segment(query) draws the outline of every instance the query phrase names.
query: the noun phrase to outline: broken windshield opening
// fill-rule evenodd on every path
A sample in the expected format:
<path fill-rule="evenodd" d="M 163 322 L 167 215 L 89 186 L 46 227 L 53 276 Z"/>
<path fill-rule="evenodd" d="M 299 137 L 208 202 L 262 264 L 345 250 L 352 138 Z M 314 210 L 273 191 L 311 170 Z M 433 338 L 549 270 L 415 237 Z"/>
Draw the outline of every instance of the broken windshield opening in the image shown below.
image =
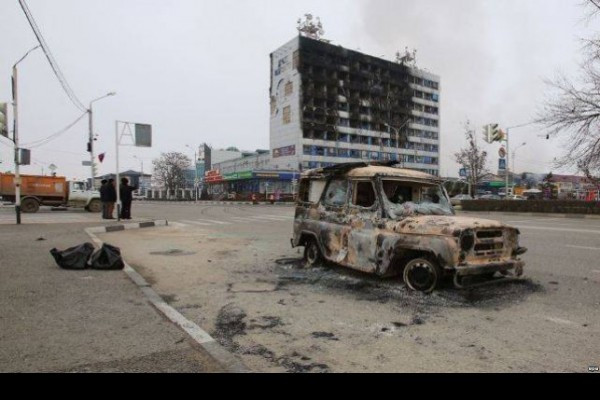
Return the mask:
<path fill-rule="evenodd" d="M 450 205 L 447 197 L 441 186 L 436 184 L 425 184 L 421 183 L 396 180 L 384 179 L 382 182 L 384 194 L 384 203 L 388 214 L 393 220 L 415 215 L 453 215 L 454 213 Z"/>

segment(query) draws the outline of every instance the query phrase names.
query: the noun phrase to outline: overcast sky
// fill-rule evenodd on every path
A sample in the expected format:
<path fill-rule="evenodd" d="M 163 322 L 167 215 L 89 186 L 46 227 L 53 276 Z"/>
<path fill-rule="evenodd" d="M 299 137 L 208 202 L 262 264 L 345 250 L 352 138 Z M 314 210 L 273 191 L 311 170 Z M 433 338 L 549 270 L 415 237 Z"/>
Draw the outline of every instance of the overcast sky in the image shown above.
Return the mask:
<path fill-rule="evenodd" d="M 232 145 L 244 150 L 269 149 L 269 54 L 296 35 L 296 20 L 306 12 L 320 17 L 325 30 L 325 38 L 344 47 L 391 60 L 398 49 L 417 48 L 417 66 L 441 76 L 441 173 L 445 176 L 459 175 L 452 154 L 465 145 L 462 125 L 468 117 L 479 132 L 485 123 L 497 122 L 506 127 L 530 122 L 545 97 L 545 79 L 554 77 L 558 71 L 576 76 L 581 52 L 581 37 L 589 36 L 595 25 L 586 25 L 581 0 L 277 0 L 27 0 L 30 9 L 44 37 L 76 95 L 87 106 L 91 100 L 115 90 L 117 95 L 94 103 L 95 132 L 99 134 L 95 153 L 107 153 L 99 172 L 115 172 L 115 119 L 153 124 L 153 149 L 121 147 L 121 169 L 140 169 L 142 159 L 145 173 L 151 170 L 151 161 L 162 152 L 179 151 L 193 157 L 193 148 L 204 142 L 221 149 Z M 19 65 L 20 137 L 24 145 L 55 133 L 82 115 L 63 92 L 42 51 L 38 49 Z M 81 166 L 81 161 L 90 159 L 86 149 L 88 130 L 86 117 L 72 129 L 46 145 L 32 149 L 33 165 L 22 169 L 27 173 L 47 172 L 51 162 L 58 166 L 57 173 L 72 178 L 88 178 L 90 168 Z M 37 43 L 17 0 L 0 0 L 0 37 L 4 38 L 0 51 L 0 101 L 11 101 L 10 78 L 12 65 Z M 527 142 L 517 152 L 515 170 L 541 173 L 551 170 L 552 159 L 560 154 L 560 140 L 546 140 L 535 126 L 512 130 L 511 147 Z M 14 170 L 10 142 L 0 137 L 0 171 Z M 496 169 L 498 146 L 482 143 L 490 153 L 489 169 Z"/>

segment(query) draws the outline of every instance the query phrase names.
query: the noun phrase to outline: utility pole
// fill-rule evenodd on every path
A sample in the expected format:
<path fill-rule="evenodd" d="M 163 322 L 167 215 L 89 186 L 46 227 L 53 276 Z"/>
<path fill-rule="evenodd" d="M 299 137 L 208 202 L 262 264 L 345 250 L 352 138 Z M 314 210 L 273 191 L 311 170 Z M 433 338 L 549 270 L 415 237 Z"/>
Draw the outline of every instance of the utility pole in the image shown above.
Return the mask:
<path fill-rule="evenodd" d="M 13 65 L 12 72 L 13 105 L 13 133 L 14 151 L 15 173 L 15 201 L 16 225 L 21 224 L 21 189 L 20 166 L 20 154 L 18 128 L 18 76 L 17 65 L 22 61 L 33 51 L 40 47 L 39 45 L 29 50 L 26 54 Z"/>
<path fill-rule="evenodd" d="M 14 152 L 15 174 L 15 201 L 16 225 L 21 224 L 21 186 L 19 155 L 18 117 L 18 91 L 17 86 L 18 82 L 17 69 L 17 62 L 13 67 L 12 71 L 13 87 L 13 130 Z"/>

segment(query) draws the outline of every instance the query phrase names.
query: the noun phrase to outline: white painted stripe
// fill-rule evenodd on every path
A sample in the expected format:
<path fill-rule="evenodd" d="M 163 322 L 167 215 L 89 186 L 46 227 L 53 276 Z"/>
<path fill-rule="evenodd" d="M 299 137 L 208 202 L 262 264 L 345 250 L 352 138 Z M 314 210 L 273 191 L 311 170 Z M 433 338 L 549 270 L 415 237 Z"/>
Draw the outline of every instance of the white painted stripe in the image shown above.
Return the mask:
<path fill-rule="evenodd" d="M 251 218 L 258 220 L 265 220 L 278 221 L 282 221 L 285 219 L 277 218 L 278 217 L 264 216 L 254 216 Z"/>
<path fill-rule="evenodd" d="M 254 221 L 254 220 L 250 218 L 238 217 L 233 217 L 230 219 L 236 221 L 245 222 Z"/>
<path fill-rule="evenodd" d="M 593 270 L 590 272 L 596 273 L 600 273 L 600 270 Z"/>
<path fill-rule="evenodd" d="M 518 225 L 517 227 L 520 229 L 543 230 L 547 231 L 570 232 L 577 233 L 581 233 L 600 234 L 600 230 L 577 229 L 565 228 L 560 228 L 546 227 L 536 226 Z"/>
<path fill-rule="evenodd" d="M 140 275 L 124 261 L 125 266 L 124 271 L 138 286 L 157 310 L 163 314 L 174 323 L 179 326 L 195 340 L 198 344 L 203 344 L 215 341 L 210 335 L 193 322 L 187 319 L 175 309 L 167 304 L 148 284 L 142 276 Z M 88 234 L 94 242 L 98 243 L 98 242 L 102 243 L 93 233 L 88 230 Z"/>
<path fill-rule="evenodd" d="M 205 226 L 211 226 L 215 224 L 201 222 L 189 220 L 182 220 L 180 221 L 186 223 L 191 224 Z"/>
<path fill-rule="evenodd" d="M 176 227 L 186 227 L 190 225 L 184 224 L 186 223 L 174 222 L 169 222 L 169 225 Z"/>
<path fill-rule="evenodd" d="M 194 339 L 197 343 L 202 344 L 210 342 L 214 342 L 214 339 L 197 325 L 186 318 L 176 310 L 165 302 L 162 299 L 151 287 L 146 286 L 140 288 L 156 308 L 170 320 L 174 323 L 179 326 Z"/>
<path fill-rule="evenodd" d="M 570 248 L 574 248 L 588 250 L 600 250 L 600 248 L 598 247 L 590 247 L 582 246 L 570 245 L 566 245 L 566 247 Z"/>
<path fill-rule="evenodd" d="M 294 216 L 285 215 L 269 214 L 265 214 L 264 216 L 276 217 L 279 218 L 294 219 Z"/>
<path fill-rule="evenodd" d="M 568 325 L 574 325 L 575 323 L 571 321 L 568 320 L 555 317 L 545 317 L 545 319 L 551 322 Z"/>
<path fill-rule="evenodd" d="M 197 219 L 197 221 L 208 222 L 215 224 L 226 225 L 232 224 L 229 222 L 220 221 L 205 219 Z"/>

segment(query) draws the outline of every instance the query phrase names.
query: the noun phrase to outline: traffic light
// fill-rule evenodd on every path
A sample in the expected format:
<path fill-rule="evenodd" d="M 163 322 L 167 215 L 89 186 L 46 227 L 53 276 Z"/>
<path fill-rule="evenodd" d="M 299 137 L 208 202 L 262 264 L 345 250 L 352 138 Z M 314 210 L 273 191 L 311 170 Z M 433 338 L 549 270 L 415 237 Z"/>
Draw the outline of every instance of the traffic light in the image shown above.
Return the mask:
<path fill-rule="evenodd" d="M 93 142 L 89 141 L 87 143 L 87 152 L 91 152 L 92 150 L 92 143 Z"/>
<path fill-rule="evenodd" d="M 505 133 L 499 128 L 499 124 L 488 124 L 483 127 L 484 140 L 488 143 L 491 143 L 497 141 L 503 141 L 505 138 Z"/>
<path fill-rule="evenodd" d="M 8 110 L 7 104 L 9 103 L 0 103 L 0 136 L 4 136 L 8 138 L 8 119 L 7 108 Z"/>
<path fill-rule="evenodd" d="M 491 142 L 489 143 L 496 141 L 500 141 L 504 140 L 505 134 L 501 129 L 500 129 L 498 124 L 492 124 L 490 125 L 491 137 Z"/>

